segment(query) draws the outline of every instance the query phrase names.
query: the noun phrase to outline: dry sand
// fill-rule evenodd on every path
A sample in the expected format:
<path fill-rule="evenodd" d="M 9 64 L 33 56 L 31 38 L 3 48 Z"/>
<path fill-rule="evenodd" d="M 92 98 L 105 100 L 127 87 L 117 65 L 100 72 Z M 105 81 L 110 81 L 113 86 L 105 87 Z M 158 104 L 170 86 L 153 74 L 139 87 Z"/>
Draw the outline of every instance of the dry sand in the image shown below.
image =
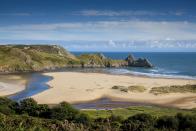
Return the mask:
<path fill-rule="evenodd" d="M 148 92 L 153 87 L 165 86 L 172 85 L 196 84 L 195 80 L 176 79 L 154 78 L 135 76 L 115 75 L 96 73 L 88 73 L 66 72 L 56 72 L 52 73 L 44 73 L 44 75 L 52 76 L 54 79 L 47 83 L 52 87 L 45 91 L 40 93 L 33 96 L 34 99 L 38 101 L 38 103 L 47 104 L 55 104 L 64 101 L 66 101 L 70 103 L 74 103 L 88 101 L 98 99 L 102 97 L 108 97 L 118 101 L 131 101 L 136 102 L 156 104 L 161 105 L 172 106 L 182 108 L 196 108 L 196 93 L 175 93 L 160 95 L 154 95 Z M 142 93 L 124 92 L 117 90 L 111 89 L 114 85 L 126 86 L 137 85 L 144 86 L 148 89 Z"/>
<path fill-rule="evenodd" d="M 25 89 L 27 81 L 27 80 L 21 77 L 22 76 L 12 75 L 1 75 L 0 78 L 0 96 L 6 96 L 14 94 L 21 91 Z"/>

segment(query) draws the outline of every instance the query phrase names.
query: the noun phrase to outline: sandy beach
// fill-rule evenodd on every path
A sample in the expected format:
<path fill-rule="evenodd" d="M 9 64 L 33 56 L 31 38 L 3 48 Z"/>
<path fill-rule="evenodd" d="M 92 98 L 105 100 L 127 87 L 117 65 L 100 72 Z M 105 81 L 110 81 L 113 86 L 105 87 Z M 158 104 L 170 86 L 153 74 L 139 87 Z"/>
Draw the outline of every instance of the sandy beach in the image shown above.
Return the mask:
<path fill-rule="evenodd" d="M 0 78 L 0 96 L 6 96 L 14 94 L 19 92 L 25 89 L 27 81 L 28 80 L 21 77 L 22 76 L 14 75 L 1 75 Z"/>
<path fill-rule="evenodd" d="M 152 87 L 166 86 L 173 85 L 177 85 L 196 84 L 196 80 L 175 79 L 157 78 L 153 78 L 137 76 L 114 75 L 98 73 L 90 73 L 68 72 L 54 72 L 52 73 L 44 73 L 44 75 L 53 76 L 51 77 L 55 78 L 47 83 L 51 86 L 51 88 L 33 96 L 33 97 L 38 103 L 47 104 L 55 104 L 64 101 L 71 103 L 83 102 L 98 99 L 104 97 L 108 97 L 114 100 L 119 101 L 131 101 L 135 102 L 148 103 L 160 105 L 170 106 L 182 108 L 196 108 L 196 93 L 173 93 L 161 95 L 156 95 L 149 93 Z M 117 85 L 120 86 L 134 86 L 132 85 L 140 86 L 144 86 L 147 90 L 144 92 L 124 92 L 117 90 L 112 89 L 112 87 Z"/>

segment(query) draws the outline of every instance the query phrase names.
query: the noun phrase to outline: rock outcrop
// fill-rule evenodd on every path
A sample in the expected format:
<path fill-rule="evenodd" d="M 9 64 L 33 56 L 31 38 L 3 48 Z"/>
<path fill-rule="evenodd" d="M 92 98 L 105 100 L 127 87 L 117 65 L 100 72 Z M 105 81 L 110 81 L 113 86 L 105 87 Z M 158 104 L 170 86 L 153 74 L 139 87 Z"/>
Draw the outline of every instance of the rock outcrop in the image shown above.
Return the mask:
<path fill-rule="evenodd" d="M 126 62 L 127 60 L 128 66 L 137 67 L 143 67 L 152 68 L 153 66 L 149 61 L 149 60 L 145 58 L 140 58 L 136 59 L 133 57 L 134 56 L 130 54 L 125 60 Z"/>

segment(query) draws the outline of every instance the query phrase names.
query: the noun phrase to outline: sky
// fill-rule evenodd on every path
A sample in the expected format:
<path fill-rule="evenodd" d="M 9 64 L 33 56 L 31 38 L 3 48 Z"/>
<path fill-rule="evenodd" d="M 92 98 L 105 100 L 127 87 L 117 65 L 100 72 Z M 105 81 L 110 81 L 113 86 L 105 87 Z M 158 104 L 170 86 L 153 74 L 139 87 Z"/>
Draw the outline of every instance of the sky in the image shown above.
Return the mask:
<path fill-rule="evenodd" d="M 0 0 L 0 44 L 60 44 L 69 50 L 74 51 L 172 51 L 196 52 L 196 0 L 46 0 Z"/>

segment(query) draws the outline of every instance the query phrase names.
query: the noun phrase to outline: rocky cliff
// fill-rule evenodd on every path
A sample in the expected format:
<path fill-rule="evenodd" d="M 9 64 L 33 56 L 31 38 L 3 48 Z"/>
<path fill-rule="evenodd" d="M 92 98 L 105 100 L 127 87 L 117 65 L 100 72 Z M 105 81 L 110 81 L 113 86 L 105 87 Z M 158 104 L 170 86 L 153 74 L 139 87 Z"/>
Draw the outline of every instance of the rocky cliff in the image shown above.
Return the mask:
<path fill-rule="evenodd" d="M 29 72 L 34 71 L 53 70 L 58 68 L 73 67 L 84 67 L 82 68 L 89 67 L 125 67 L 129 66 L 144 67 L 152 67 L 152 64 L 146 59 L 136 59 L 131 55 L 130 55 L 124 60 L 116 60 L 105 57 L 104 55 L 99 53 L 95 54 L 83 54 L 77 57 L 67 51 L 62 47 L 55 45 L 1 45 L 0 48 L 0 72 L 10 73 L 11 72 Z"/>
<path fill-rule="evenodd" d="M 132 56 L 134 55 L 129 54 L 131 55 L 127 55 L 129 56 L 124 60 L 127 61 L 128 65 L 128 66 L 137 67 L 146 67 L 150 68 L 154 66 L 149 62 L 149 60 L 145 58 L 140 58 L 136 59 Z"/>

